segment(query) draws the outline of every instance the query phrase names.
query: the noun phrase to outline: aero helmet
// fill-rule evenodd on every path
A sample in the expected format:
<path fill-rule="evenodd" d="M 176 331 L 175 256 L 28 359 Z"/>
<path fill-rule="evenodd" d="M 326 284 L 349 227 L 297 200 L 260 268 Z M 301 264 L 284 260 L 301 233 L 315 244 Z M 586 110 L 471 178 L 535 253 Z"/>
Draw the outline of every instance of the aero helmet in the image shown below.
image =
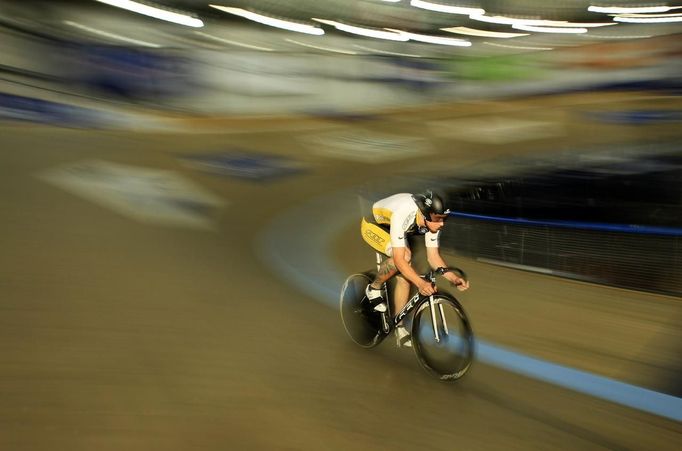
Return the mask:
<path fill-rule="evenodd" d="M 424 193 L 418 194 L 413 194 L 412 197 L 417 206 L 424 216 L 426 220 L 431 221 L 431 214 L 445 215 L 449 214 L 450 210 L 445 208 L 442 198 L 436 194 L 429 190 Z"/>

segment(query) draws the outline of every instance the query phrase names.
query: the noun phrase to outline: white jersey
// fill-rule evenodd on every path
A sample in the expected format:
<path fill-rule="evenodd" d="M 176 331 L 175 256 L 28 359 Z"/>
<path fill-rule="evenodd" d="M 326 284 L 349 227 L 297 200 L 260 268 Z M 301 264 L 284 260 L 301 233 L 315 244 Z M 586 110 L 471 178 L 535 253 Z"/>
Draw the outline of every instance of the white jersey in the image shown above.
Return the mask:
<path fill-rule="evenodd" d="M 408 235 L 420 234 L 424 234 L 426 247 L 435 248 L 439 247 L 439 242 L 440 230 L 435 233 L 430 232 L 426 227 L 419 227 L 416 223 L 416 218 L 418 207 L 412 198 L 411 193 L 399 193 L 377 201 L 373 206 L 373 214 L 375 219 L 378 224 L 390 224 L 390 239 L 392 248 L 401 247 L 409 247 L 406 239 Z"/>

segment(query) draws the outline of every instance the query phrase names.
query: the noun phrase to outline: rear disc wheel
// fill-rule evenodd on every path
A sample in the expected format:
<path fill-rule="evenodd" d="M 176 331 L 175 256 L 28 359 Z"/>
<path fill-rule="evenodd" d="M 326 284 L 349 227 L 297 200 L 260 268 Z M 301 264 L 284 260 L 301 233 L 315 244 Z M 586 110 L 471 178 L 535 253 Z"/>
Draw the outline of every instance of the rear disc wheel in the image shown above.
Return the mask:
<path fill-rule="evenodd" d="M 379 344 L 385 336 L 382 330 L 381 314 L 376 312 L 369 308 L 369 304 L 365 299 L 365 289 L 372 279 L 366 274 L 357 273 L 350 276 L 345 281 L 341 290 L 340 299 L 340 310 L 342 322 L 346 331 L 352 340 L 360 346 L 367 348 L 372 348 Z"/>

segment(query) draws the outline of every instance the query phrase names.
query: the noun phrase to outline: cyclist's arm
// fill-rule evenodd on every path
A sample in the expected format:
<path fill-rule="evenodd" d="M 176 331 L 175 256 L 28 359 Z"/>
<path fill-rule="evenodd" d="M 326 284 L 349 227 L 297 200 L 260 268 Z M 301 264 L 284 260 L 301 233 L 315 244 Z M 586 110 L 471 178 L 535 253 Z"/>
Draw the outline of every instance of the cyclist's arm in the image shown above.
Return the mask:
<path fill-rule="evenodd" d="M 444 260 L 441 255 L 438 247 L 426 247 L 427 258 L 428 262 L 432 269 L 436 269 L 440 267 L 447 267 L 448 265 Z M 447 272 L 442 275 L 453 284 L 457 286 L 460 291 L 465 290 L 469 288 L 469 283 L 465 280 L 456 275 L 454 272 Z"/>
<path fill-rule="evenodd" d="M 444 260 L 441 255 L 438 247 L 426 247 L 427 260 L 431 268 L 435 270 L 440 267 L 447 267 L 447 263 Z"/>
<path fill-rule="evenodd" d="M 393 247 L 393 256 L 395 265 L 399 272 L 423 294 L 425 289 L 431 286 L 431 284 L 420 276 L 412 267 L 409 262 L 405 258 L 406 247 Z"/>

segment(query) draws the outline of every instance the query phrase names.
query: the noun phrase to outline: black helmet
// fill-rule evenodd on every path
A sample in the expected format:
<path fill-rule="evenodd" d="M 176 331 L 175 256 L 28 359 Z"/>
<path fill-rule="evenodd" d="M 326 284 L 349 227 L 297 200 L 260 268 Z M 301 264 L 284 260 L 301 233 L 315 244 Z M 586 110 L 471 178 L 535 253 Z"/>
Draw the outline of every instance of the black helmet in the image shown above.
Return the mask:
<path fill-rule="evenodd" d="M 412 197 L 417 206 L 424 216 L 426 220 L 431 221 L 431 214 L 446 215 L 450 213 L 450 210 L 445 208 L 442 198 L 436 194 L 429 190 L 424 193 L 418 194 L 413 194 Z"/>

